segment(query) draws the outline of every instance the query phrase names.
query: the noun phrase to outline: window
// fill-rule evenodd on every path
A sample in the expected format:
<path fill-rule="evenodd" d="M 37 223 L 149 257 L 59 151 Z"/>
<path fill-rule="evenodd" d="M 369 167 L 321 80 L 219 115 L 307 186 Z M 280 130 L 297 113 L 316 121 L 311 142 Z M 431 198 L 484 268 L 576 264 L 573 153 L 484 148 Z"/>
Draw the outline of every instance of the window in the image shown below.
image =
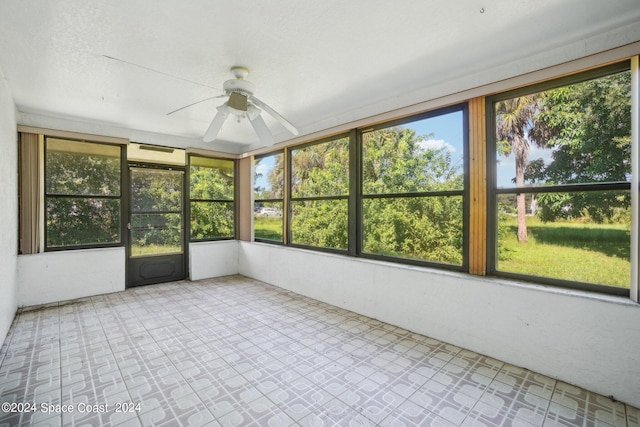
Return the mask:
<path fill-rule="evenodd" d="M 463 266 L 465 259 L 465 213 L 465 107 L 455 108 L 434 112 L 420 118 L 382 126 L 362 132 L 362 253 L 370 255 Z"/>
<path fill-rule="evenodd" d="M 254 238 L 257 240 L 264 240 L 278 242 L 283 242 L 283 221 L 284 205 L 283 201 L 284 187 L 284 152 L 278 152 L 254 158 Z"/>
<path fill-rule="evenodd" d="M 569 78 L 499 95 L 489 100 L 488 109 L 492 113 L 493 188 L 492 197 L 495 244 L 493 250 L 492 269 L 495 273 L 510 276 L 532 278 L 545 283 L 626 294 L 630 285 L 631 169 L 631 77 L 627 62 Z"/>
<path fill-rule="evenodd" d="M 234 176 L 235 164 L 233 160 L 210 158 L 191 155 L 189 171 L 190 187 L 190 235 L 192 241 L 197 241 L 223 239 L 233 239 L 235 235 L 235 191 Z"/>
<path fill-rule="evenodd" d="M 297 245 L 318 247 L 330 249 L 346 250 L 348 246 L 349 159 L 349 138 L 346 136 L 314 143 L 290 150 L 290 202 L 290 242 Z"/>
<path fill-rule="evenodd" d="M 255 158 L 254 231 L 256 240 L 284 242 L 292 245 L 346 253 L 350 255 L 416 264 L 432 264 L 463 271 L 467 266 L 466 228 L 468 179 L 466 154 L 467 150 L 467 105 L 463 104 L 362 130 L 353 130 L 347 134 L 306 144 Z M 280 233 L 284 225 L 285 239 Z M 285 184 L 289 191 L 282 194 Z"/>
<path fill-rule="evenodd" d="M 65 249 L 76 247 L 118 246 L 122 241 L 122 197 L 122 150 L 121 146 L 51 138 L 45 138 L 45 240 L 46 250 Z"/>

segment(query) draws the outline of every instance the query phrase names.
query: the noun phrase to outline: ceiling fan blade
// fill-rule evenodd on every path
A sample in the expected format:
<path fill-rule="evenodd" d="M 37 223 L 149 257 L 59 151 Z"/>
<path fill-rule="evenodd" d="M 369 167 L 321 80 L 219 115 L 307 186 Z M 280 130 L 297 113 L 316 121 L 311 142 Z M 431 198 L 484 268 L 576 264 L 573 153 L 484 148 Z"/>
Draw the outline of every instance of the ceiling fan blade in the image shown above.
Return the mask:
<path fill-rule="evenodd" d="M 217 98 L 221 98 L 227 96 L 227 95 L 222 94 L 224 95 L 220 95 L 206 98 L 192 103 L 167 113 L 166 115 L 168 116 L 175 113 L 195 105 L 211 100 Z"/>
<path fill-rule="evenodd" d="M 265 144 L 266 146 L 270 146 L 276 143 L 262 118 L 258 113 L 252 120 L 250 117 L 250 122 L 261 142 Z"/>
<path fill-rule="evenodd" d="M 259 99 L 252 95 L 248 99 L 259 107 L 263 109 L 273 117 L 279 121 L 288 131 L 294 135 L 298 135 L 299 133 L 295 126 L 294 126 L 287 120 L 272 108 Z"/>
<path fill-rule="evenodd" d="M 210 142 L 214 140 L 217 136 L 220 131 L 223 124 L 227 116 L 227 114 L 225 110 L 226 104 L 222 106 L 217 107 L 218 112 L 213 119 L 209 127 L 205 133 L 203 139 L 204 142 Z"/>

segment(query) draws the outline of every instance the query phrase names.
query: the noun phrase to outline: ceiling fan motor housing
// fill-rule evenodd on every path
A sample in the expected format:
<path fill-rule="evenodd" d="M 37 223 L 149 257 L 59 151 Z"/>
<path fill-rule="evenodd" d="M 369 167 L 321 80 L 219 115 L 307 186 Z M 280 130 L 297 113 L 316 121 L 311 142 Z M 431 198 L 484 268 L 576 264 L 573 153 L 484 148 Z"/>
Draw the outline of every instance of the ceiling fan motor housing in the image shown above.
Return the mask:
<path fill-rule="evenodd" d="M 232 79 L 224 82 L 223 85 L 223 89 L 226 94 L 236 93 L 240 93 L 246 97 L 253 95 L 254 89 L 254 85 L 250 82 L 246 80 L 238 79 Z"/>
<path fill-rule="evenodd" d="M 232 109 L 243 113 L 247 111 L 248 103 L 247 96 L 236 92 L 232 92 L 227 103 L 228 107 Z"/>

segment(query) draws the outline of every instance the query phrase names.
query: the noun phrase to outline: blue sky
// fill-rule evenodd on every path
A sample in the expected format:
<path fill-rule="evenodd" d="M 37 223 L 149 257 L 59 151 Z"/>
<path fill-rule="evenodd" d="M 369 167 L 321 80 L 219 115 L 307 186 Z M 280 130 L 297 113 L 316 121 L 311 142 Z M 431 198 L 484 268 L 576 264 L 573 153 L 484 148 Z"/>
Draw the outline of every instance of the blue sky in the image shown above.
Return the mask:
<path fill-rule="evenodd" d="M 463 167 L 463 139 L 464 135 L 463 122 L 463 113 L 459 111 L 454 112 L 410 123 L 402 126 L 415 129 L 418 136 L 426 137 L 421 144 L 424 148 L 430 148 L 439 149 L 445 147 L 451 154 L 452 165 Z"/>
<path fill-rule="evenodd" d="M 255 168 L 255 174 L 262 174 L 256 177 L 256 182 L 254 183 L 254 187 L 260 187 L 270 191 L 271 186 L 267 179 L 268 173 L 275 165 L 277 156 L 270 156 L 268 157 L 264 157 L 260 162 Z"/>

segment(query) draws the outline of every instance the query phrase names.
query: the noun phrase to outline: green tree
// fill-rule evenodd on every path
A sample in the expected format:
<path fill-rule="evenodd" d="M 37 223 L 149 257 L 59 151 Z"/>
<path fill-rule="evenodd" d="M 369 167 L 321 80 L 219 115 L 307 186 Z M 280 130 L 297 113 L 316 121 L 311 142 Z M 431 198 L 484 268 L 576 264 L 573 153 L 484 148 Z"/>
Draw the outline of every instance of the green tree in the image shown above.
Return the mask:
<path fill-rule="evenodd" d="M 429 195 L 428 193 L 464 189 L 462 164 L 452 164 L 450 152 L 446 149 L 425 149 L 422 142 L 431 135 L 417 135 L 414 129 L 395 127 L 364 133 L 363 138 L 363 180 L 364 252 L 389 256 L 458 264 L 462 264 L 463 232 L 463 199 L 461 195 Z M 292 150 L 292 198 L 305 199 L 292 201 L 291 227 L 293 242 L 315 246 L 346 249 L 348 244 L 349 140 L 346 138 Z M 268 177 L 274 191 L 281 189 L 283 167 L 277 165 Z M 369 198 L 365 195 L 376 195 Z"/>
<path fill-rule="evenodd" d="M 291 189 L 292 197 L 310 197 L 344 195 L 349 195 L 349 138 L 342 138 L 324 143 L 316 144 L 292 151 L 292 166 Z"/>
<path fill-rule="evenodd" d="M 349 192 L 349 138 L 342 138 L 293 150 L 292 155 L 291 197 L 296 198 L 313 198 L 338 196 L 343 198 L 328 200 L 311 200 L 297 201 L 292 203 L 291 229 L 293 242 L 308 245 L 340 249 L 346 249 L 348 244 L 348 198 Z M 277 184 L 275 175 L 271 181 L 272 185 Z"/>
<path fill-rule="evenodd" d="M 365 195 L 395 194 L 399 196 L 384 198 L 365 198 L 363 206 L 364 214 L 364 238 L 363 247 L 366 252 L 399 257 L 457 264 L 462 264 L 462 216 L 462 196 L 431 196 L 417 193 L 427 193 L 431 191 L 461 190 L 463 186 L 463 176 L 460 165 L 451 165 L 451 153 L 445 148 L 437 150 L 423 148 L 421 142 L 433 135 L 417 136 L 414 129 L 395 127 L 368 132 L 363 137 L 363 191 Z"/>
<path fill-rule="evenodd" d="M 89 152 L 89 144 L 72 141 L 50 140 L 47 144 L 45 185 L 47 194 L 46 213 L 46 235 L 48 247 L 69 246 L 120 242 L 121 238 L 120 233 L 120 201 L 112 197 L 120 196 L 120 165 L 119 148 L 100 146 L 103 152 Z"/>
<path fill-rule="evenodd" d="M 200 160 L 196 159 L 190 168 L 190 177 L 191 239 L 196 240 L 234 236 L 234 180 L 233 161 L 204 158 Z"/>
<path fill-rule="evenodd" d="M 145 248 L 154 247 L 161 251 L 176 251 L 181 248 L 182 232 L 182 217 L 183 173 L 178 171 L 172 171 L 148 169 L 133 169 L 131 176 L 131 207 L 132 229 L 131 236 L 132 254 L 137 255 L 146 254 L 146 252 L 138 252 Z"/>
<path fill-rule="evenodd" d="M 499 153 L 506 155 L 513 153 L 516 158 L 516 184 L 542 182 L 547 185 L 625 181 L 629 180 L 631 172 L 630 156 L 631 144 L 630 130 L 631 122 L 630 95 L 631 77 L 629 71 L 554 89 L 541 93 L 499 102 L 496 107 L 498 147 Z M 628 205 L 628 195 L 622 195 L 618 192 L 574 192 L 569 194 L 549 193 L 540 194 L 538 198 L 541 219 L 551 221 L 557 218 L 574 218 L 586 215 L 598 223 L 612 218 Z M 529 163 L 528 156 L 531 143 L 547 148 L 552 149 L 552 160 L 547 166 L 542 159 Z M 524 193 L 518 196 L 518 238 L 522 241 L 521 225 L 524 220 Z"/>
<path fill-rule="evenodd" d="M 548 139 L 549 135 L 549 130 L 538 118 L 543 107 L 543 94 L 539 93 L 500 101 L 496 105 L 496 134 L 498 154 L 506 156 L 513 154 L 515 161 L 515 181 L 517 187 L 523 187 L 525 183 L 525 172 L 529 162 L 529 156 L 532 142 L 537 145 L 543 147 Z M 524 192 L 516 196 L 517 216 L 517 236 L 519 242 L 526 242 L 528 238 L 526 222 L 526 200 Z"/>
<path fill-rule="evenodd" d="M 545 182 L 553 184 L 566 184 L 625 181 L 631 178 L 631 76 L 628 71 L 564 87 L 546 92 L 543 101 L 542 108 L 537 120 L 550 130 L 550 137 L 546 145 L 554 148 L 552 161 L 544 171 Z M 574 218 L 586 215 L 597 223 L 611 219 L 619 210 L 628 208 L 630 195 L 610 192 L 576 192 L 568 194 L 540 194 L 541 219 L 548 221 L 558 218 Z"/>

